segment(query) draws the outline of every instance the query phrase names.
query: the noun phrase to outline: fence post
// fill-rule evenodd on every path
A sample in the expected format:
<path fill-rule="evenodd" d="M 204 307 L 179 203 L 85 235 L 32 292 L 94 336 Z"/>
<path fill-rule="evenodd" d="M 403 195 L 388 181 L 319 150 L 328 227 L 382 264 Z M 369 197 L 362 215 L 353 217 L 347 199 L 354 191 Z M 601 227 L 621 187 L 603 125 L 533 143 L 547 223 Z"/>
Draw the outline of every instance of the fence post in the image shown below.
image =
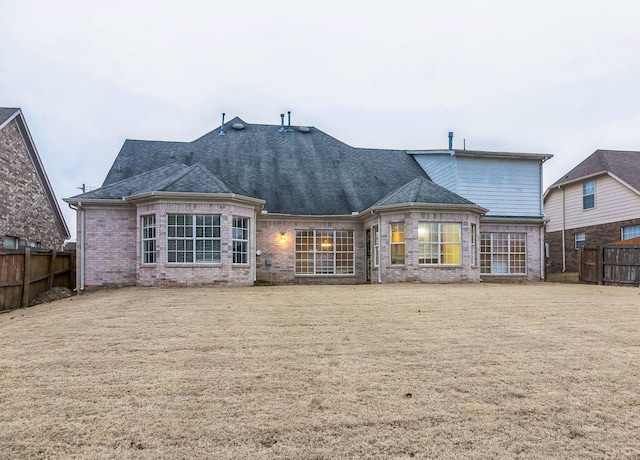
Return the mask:
<path fill-rule="evenodd" d="M 578 249 L 578 276 L 579 282 L 582 282 L 583 278 L 583 252 L 584 248 L 585 247 L 581 246 Z"/>
<path fill-rule="evenodd" d="M 21 302 L 21 308 L 25 308 L 28 307 L 30 286 L 30 248 L 25 246 L 24 255 L 24 265 L 23 278 L 22 282 L 23 284 L 23 288 Z"/>
<path fill-rule="evenodd" d="M 55 249 L 51 251 L 49 270 L 48 289 L 52 289 L 53 287 L 54 280 L 55 276 L 55 264 L 57 253 Z"/>
<path fill-rule="evenodd" d="M 603 246 L 599 246 L 598 250 L 597 265 L 597 271 L 598 269 L 597 275 L 598 285 L 602 285 L 604 284 L 603 280 L 604 272 L 604 248 Z"/>

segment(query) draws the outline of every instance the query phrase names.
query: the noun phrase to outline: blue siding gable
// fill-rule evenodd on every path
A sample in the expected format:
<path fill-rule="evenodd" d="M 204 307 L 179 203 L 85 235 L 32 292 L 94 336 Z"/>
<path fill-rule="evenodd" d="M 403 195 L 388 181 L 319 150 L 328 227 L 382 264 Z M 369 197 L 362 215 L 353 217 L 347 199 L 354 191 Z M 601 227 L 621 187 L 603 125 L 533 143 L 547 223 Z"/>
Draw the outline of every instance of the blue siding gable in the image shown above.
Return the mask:
<path fill-rule="evenodd" d="M 436 150 L 432 151 L 408 151 L 434 182 L 489 210 L 486 216 L 538 218 L 542 218 L 542 163 L 552 155 L 450 150 Z"/>
<path fill-rule="evenodd" d="M 433 182 L 457 194 L 457 167 L 456 160 L 451 151 L 444 151 L 441 153 L 419 154 L 412 155 L 429 176 Z"/>

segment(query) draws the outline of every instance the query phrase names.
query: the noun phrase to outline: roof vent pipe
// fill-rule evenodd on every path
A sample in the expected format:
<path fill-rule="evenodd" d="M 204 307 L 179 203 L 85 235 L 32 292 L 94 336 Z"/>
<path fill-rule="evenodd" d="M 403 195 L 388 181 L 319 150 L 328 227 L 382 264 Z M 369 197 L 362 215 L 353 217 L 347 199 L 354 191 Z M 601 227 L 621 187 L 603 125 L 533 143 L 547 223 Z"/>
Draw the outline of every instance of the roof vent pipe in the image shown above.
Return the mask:
<path fill-rule="evenodd" d="M 224 125 L 225 113 L 222 113 L 222 120 L 221 129 L 219 135 L 224 136 L 225 134 L 224 129 Z"/>
<path fill-rule="evenodd" d="M 288 126 L 287 131 L 292 131 L 291 124 L 291 111 L 286 112 L 288 113 Z"/>
<path fill-rule="evenodd" d="M 453 148 L 453 132 L 449 132 L 448 134 L 449 142 L 449 150 L 452 150 Z"/>
<path fill-rule="evenodd" d="M 284 114 L 280 114 L 281 118 L 281 126 L 279 130 L 279 132 L 285 132 L 286 130 L 284 126 Z"/>

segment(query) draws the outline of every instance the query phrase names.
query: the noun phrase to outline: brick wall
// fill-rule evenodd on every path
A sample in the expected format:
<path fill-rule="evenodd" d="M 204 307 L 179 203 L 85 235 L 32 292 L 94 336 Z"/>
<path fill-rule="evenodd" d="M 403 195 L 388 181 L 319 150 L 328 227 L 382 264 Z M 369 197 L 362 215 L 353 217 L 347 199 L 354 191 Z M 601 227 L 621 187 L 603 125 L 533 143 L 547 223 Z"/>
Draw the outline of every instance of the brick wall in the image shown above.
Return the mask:
<path fill-rule="evenodd" d="M 139 226 L 136 235 L 136 246 L 130 257 L 135 258 L 137 269 L 137 284 L 145 286 L 194 285 L 216 285 L 229 286 L 252 285 L 254 281 L 254 270 L 256 245 L 252 230 L 255 225 L 255 211 L 253 207 L 231 203 L 223 203 L 201 202 L 197 203 L 160 202 L 139 206 L 137 210 L 136 223 L 140 226 L 142 215 L 156 214 L 156 265 L 141 265 L 141 230 Z M 221 232 L 221 264 L 176 264 L 167 262 L 167 214 L 220 214 Z M 232 238 L 232 216 L 249 218 L 250 239 L 249 244 L 249 265 L 233 265 Z"/>
<path fill-rule="evenodd" d="M 471 224 L 475 224 L 477 230 L 479 226 L 478 216 L 468 213 L 444 212 L 406 212 L 384 213 L 378 218 L 371 219 L 364 225 L 368 228 L 380 224 L 380 268 L 372 268 L 371 283 L 378 283 L 378 270 L 380 270 L 380 278 L 382 283 L 405 282 L 449 283 L 470 282 L 476 282 L 480 280 L 479 265 L 471 266 L 471 256 L 469 248 L 471 247 Z M 458 266 L 428 266 L 419 264 L 418 227 L 418 222 L 448 222 L 461 223 L 462 237 L 462 263 Z M 395 222 L 405 222 L 405 265 L 390 265 L 390 224 Z M 479 238 L 477 238 L 477 248 L 479 248 Z M 479 262 L 479 256 L 475 259 Z"/>
<path fill-rule="evenodd" d="M 0 217 L 0 240 L 6 236 L 20 237 L 20 245 L 26 245 L 29 241 L 40 242 L 43 248 L 60 250 L 64 242 L 65 236 L 61 234 L 56 222 L 56 215 L 44 191 L 43 186 L 39 179 L 16 121 L 12 120 L 0 132 Z"/>
<path fill-rule="evenodd" d="M 100 287 L 127 286 L 136 284 L 136 211 L 134 207 L 118 208 L 85 208 L 77 213 L 77 226 L 79 233 L 83 227 L 82 219 L 84 219 L 84 281 L 85 289 L 91 289 Z M 82 246 L 80 232 L 78 238 L 78 244 Z M 78 283 L 82 282 L 81 276 L 77 276 Z"/>
<path fill-rule="evenodd" d="M 364 235 L 362 223 L 358 219 L 329 221 L 317 219 L 285 219 L 267 216 L 260 216 L 256 231 L 257 249 L 261 251 L 261 255 L 257 257 L 256 274 L 257 280 L 279 284 L 352 284 L 363 283 L 365 279 L 364 254 Z M 295 235 L 296 230 L 352 230 L 354 238 L 354 275 L 295 275 Z M 267 265 L 267 261 L 271 261 L 271 265 Z M 280 236 L 284 232 L 284 239 Z"/>
<path fill-rule="evenodd" d="M 575 233 L 585 233 L 585 247 L 594 248 L 621 240 L 621 231 L 624 226 L 640 225 L 640 219 L 629 220 L 594 226 L 583 227 L 565 230 L 565 271 L 570 272 L 578 272 L 578 252 L 575 248 Z M 562 231 L 550 232 L 545 234 L 545 242 L 549 244 L 549 258 L 547 264 L 547 270 L 550 272 L 557 272 L 561 271 L 563 267 L 562 260 Z"/>

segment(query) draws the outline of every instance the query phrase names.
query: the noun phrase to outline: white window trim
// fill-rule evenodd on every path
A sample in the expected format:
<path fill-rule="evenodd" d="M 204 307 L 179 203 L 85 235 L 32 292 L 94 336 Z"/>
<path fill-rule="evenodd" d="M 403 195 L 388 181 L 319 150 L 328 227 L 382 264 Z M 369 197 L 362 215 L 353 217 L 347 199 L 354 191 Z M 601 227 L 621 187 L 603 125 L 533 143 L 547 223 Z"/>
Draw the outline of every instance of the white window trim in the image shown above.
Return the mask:
<path fill-rule="evenodd" d="M 584 246 L 585 246 L 586 242 L 586 233 L 584 232 L 576 232 L 578 233 L 574 233 L 574 249 L 578 250 L 580 248 L 578 247 Z M 579 246 L 578 243 L 580 240 L 583 244 Z M 578 235 L 579 237 L 581 234 L 582 238 L 578 240 Z"/>
<path fill-rule="evenodd" d="M 151 265 L 155 265 L 157 262 L 157 219 L 155 214 L 141 216 L 141 264 L 146 266 Z M 153 242 L 153 250 L 145 251 L 145 242 Z M 153 237 L 145 237 L 145 229 L 153 230 Z M 145 258 L 146 254 L 153 255 L 153 262 L 147 262 Z M 147 221 L 152 218 L 154 222 L 148 223 Z"/>
<path fill-rule="evenodd" d="M 351 277 L 355 275 L 355 232 L 351 229 L 295 229 L 295 244 L 294 251 L 295 255 L 294 268 L 294 272 L 295 276 L 313 277 Z M 298 272 L 298 254 L 305 254 L 312 255 L 313 260 L 312 273 L 302 272 Z M 333 273 L 318 273 L 318 270 L 322 268 L 318 258 L 323 254 L 333 254 Z M 317 238 L 322 238 L 321 232 L 330 232 L 331 243 L 332 251 L 318 251 L 316 248 L 317 242 Z M 298 240 L 302 232 L 311 233 L 312 243 L 312 250 L 302 251 L 298 251 Z M 337 232 L 347 232 L 346 238 L 351 241 L 351 251 L 339 251 L 337 248 Z M 349 271 L 348 273 L 335 273 L 338 269 L 338 254 L 350 254 L 350 264 L 344 265 Z M 330 237 L 326 234 L 325 237 Z"/>
<path fill-rule="evenodd" d="M 406 222 L 390 222 L 389 225 L 389 265 L 396 267 L 404 266 L 406 263 Z M 393 263 L 393 250 L 394 246 L 400 246 L 400 245 L 404 247 L 403 256 L 403 263 Z M 401 242 L 393 242 L 393 226 L 396 225 L 400 225 L 400 223 L 403 227 L 403 238 Z"/>
<path fill-rule="evenodd" d="M 481 241 L 482 239 L 482 234 L 498 235 L 499 234 L 508 234 L 508 240 L 507 265 L 508 273 L 494 273 L 493 269 L 494 267 L 493 261 L 491 258 L 491 271 L 488 273 L 482 271 L 482 260 L 480 261 L 481 275 L 494 276 L 525 276 L 528 272 L 528 241 L 527 234 L 523 232 L 481 232 Z M 523 254 L 518 252 L 511 252 L 511 235 L 524 235 L 525 252 L 524 253 L 524 273 L 511 273 L 511 256 L 514 254 Z M 491 240 L 491 248 L 489 253 L 481 253 L 481 258 L 483 254 L 488 254 L 492 258 L 496 254 L 493 249 L 494 239 L 492 235 Z"/>
<path fill-rule="evenodd" d="M 245 266 L 250 264 L 250 220 L 248 217 L 240 216 L 232 216 L 232 257 L 233 265 L 239 266 Z M 236 219 L 239 219 L 246 223 L 246 227 L 236 227 Z M 237 231 L 244 233 L 246 232 L 246 238 L 237 238 Z M 243 246 L 244 250 L 240 251 L 236 251 L 236 242 Z M 238 255 L 242 257 L 247 261 L 240 262 L 236 262 L 236 256 Z"/>
<path fill-rule="evenodd" d="M 374 267 L 379 267 L 380 263 L 380 230 L 378 225 L 374 225 L 373 228 L 373 262 Z"/>
<path fill-rule="evenodd" d="M 172 213 L 167 215 L 167 225 L 166 244 L 167 264 L 173 266 L 184 266 L 220 265 L 222 262 L 222 220 L 220 214 L 196 214 Z M 191 218 L 192 237 L 169 237 L 169 216 L 183 216 Z M 169 261 L 169 252 L 170 254 L 169 243 L 170 240 L 183 241 L 193 241 L 191 252 L 193 261 Z M 219 229 L 219 237 L 197 237 L 197 216 L 210 216 L 218 219 L 218 224 L 211 227 Z M 197 261 L 197 241 L 218 241 L 220 250 L 211 252 L 218 255 L 218 259 L 211 261 Z"/>
<path fill-rule="evenodd" d="M 621 240 L 626 240 L 634 238 L 640 237 L 640 224 L 635 224 L 637 225 L 633 225 L 623 226 L 621 228 Z M 625 238 L 625 229 L 627 229 L 633 233 L 634 234 Z"/>
<path fill-rule="evenodd" d="M 450 267 L 461 266 L 463 261 L 462 240 L 462 224 L 459 222 L 444 222 L 420 221 L 418 224 L 418 262 L 420 266 L 441 267 Z M 459 249 L 459 263 L 443 263 L 442 260 L 443 255 L 442 250 L 442 245 L 457 245 Z M 428 245 L 431 244 L 437 245 L 437 253 L 438 263 L 419 262 L 423 255 L 426 256 L 427 252 L 422 253 L 420 249 L 422 245 Z M 437 225 L 437 229 L 438 241 L 436 242 L 421 240 L 420 226 L 423 225 Z M 442 228 L 446 225 L 457 225 L 458 229 L 458 242 L 442 242 Z"/>
<path fill-rule="evenodd" d="M 596 208 L 596 183 L 595 179 L 589 179 L 582 182 L 582 211 L 588 211 L 592 210 Z M 584 199 L 588 196 L 593 196 L 593 206 L 588 208 L 585 208 L 584 203 Z M 593 183 L 593 192 L 589 194 L 585 194 L 584 188 L 586 183 Z"/>

